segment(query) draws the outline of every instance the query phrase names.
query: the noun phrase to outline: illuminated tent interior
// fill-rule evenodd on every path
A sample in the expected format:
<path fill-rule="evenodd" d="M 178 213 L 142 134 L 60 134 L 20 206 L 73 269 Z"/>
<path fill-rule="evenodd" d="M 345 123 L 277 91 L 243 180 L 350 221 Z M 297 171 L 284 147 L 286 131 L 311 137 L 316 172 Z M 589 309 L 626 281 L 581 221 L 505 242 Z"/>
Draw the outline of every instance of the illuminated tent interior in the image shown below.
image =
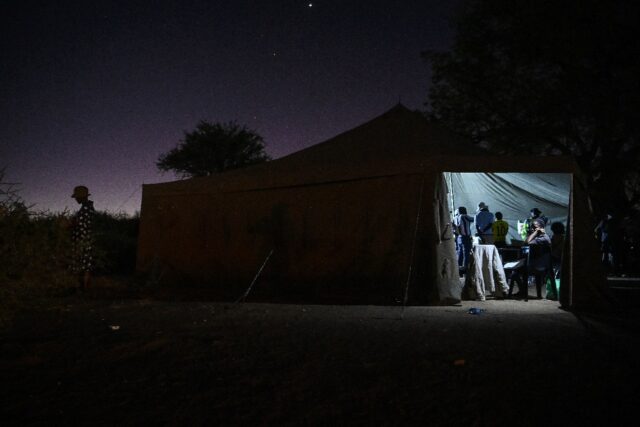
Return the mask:
<path fill-rule="evenodd" d="M 586 195 L 576 164 L 567 157 L 505 157 L 490 154 L 466 140 L 426 120 L 423 115 L 399 105 L 380 116 L 324 142 L 273 161 L 211 176 L 143 186 L 137 269 L 155 282 L 211 288 L 226 298 L 237 298 L 254 282 L 252 297 L 267 297 L 278 300 L 364 304 L 452 304 L 460 301 L 461 289 L 451 226 L 452 196 L 454 205 L 466 204 L 471 214 L 480 200 L 503 212 L 510 222 L 525 218 L 532 207 L 537 207 L 552 218 L 566 218 L 569 243 L 565 246 L 560 304 L 568 308 L 602 306 L 606 293 L 598 249 L 593 239 Z"/>
<path fill-rule="evenodd" d="M 460 206 L 466 207 L 469 214 L 473 216 L 479 202 L 483 202 L 488 205 L 490 211 L 494 213 L 501 212 L 505 221 L 509 223 L 509 233 L 506 241 L 523 239 L 518 234 L 518 221 L 522 222 L 529 217 L 529 213 L 532 208 L 538 208 L 549 221 L 548 225 L 554 222 L 562 222 L 566 227 L 569 208 L 571 187 L 571 175 L 564 173 L 444 173 L 450 188 L 449 203 L 455 209 Z M 549 225 L 546 230 L 551 234 Z"/>

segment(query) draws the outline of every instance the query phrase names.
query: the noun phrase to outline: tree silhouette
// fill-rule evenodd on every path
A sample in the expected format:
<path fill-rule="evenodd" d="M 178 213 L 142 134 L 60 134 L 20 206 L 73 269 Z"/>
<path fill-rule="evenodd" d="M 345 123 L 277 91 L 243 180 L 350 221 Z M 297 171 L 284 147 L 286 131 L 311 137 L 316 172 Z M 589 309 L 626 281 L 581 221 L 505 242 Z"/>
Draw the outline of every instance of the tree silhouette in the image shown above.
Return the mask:
<path fill-rule="evenodd" d="M 206 121 L 200 121 L 194 131 L 185 133 L 184 139 L 177 146 L 166 153 L 161 155 L 156 163 L 157 168 L 162 172 L 171 171 L 182 177 L 201 177 L 270 160 L 270 157 L 266 154 L 263 138 L 255 132 L 233 122 L 211 124 Z"/>
<path fill-rule="evenodd" d="M 456 36 L 451 50 L 444 52 L 429 51 L 422 54 L 432 65 L 432 85 L 429 95 L 429 110 L 433 118 L 499 153 L 572 155 L 586 174 L 587 189 L 597 210 L 615 209 L 623 211 L 640 202 L 640 177 L 637 166 L 640 162 L 640 53 L 638 41 L 639 6 L 636 2 L 625 0 L 606 2 L 591 0 L 541 1 L 515 0 L 471 0 L 465 2 L 456 19 Z"/>

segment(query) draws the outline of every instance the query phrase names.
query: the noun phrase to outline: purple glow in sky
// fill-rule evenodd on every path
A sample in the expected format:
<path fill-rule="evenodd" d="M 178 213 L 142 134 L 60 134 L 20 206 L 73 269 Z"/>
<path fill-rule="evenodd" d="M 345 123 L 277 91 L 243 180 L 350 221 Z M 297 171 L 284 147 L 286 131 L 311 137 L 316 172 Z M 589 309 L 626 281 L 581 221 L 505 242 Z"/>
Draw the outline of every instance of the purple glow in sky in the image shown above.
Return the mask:
<path fill-rule="evenodd" d="M 426 99 L 430 75 L 420 51 L 448 46 L 453 35 L 448 22 L 456 3 L 436 0 L 380 1 L 319 1 L 311 3 L 299 1 L 252 2 L 238 1 L 72 2 L 6 2 L 0 18 L 0 118 L 0 167 L 6 167 L 6 180 L 20 183 L 21 196 L 38 209 L 78 209 L 70 195 L 75 184 L 88 185 L 97 209 L 132 213 L 140 208 L 141 184 L 175 180 L 175 175 L 158 173 L 154 165 L 159 155 L 171 148 L 200 121 L 236 121 L 257 131 L 266 141 L 268 154 L 276 158 L 324 140 L 364 122 L 392 107 L 400 99 L 408 108 L 421 109 Z"/>

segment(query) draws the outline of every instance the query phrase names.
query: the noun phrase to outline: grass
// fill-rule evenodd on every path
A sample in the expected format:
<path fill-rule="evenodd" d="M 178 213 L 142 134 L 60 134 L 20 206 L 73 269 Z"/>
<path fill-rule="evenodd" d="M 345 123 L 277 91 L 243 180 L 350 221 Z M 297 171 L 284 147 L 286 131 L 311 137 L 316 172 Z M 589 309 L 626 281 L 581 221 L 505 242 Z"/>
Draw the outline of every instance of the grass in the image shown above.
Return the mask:
<path fill-rule="evenodd" d="M 6 326 L 17 311 L 37 304 L 43 298 L 63 293 L 76 286 L 77 278 L 69 269 L 71 258 L 71 244 L 69 224 L 72 214 L 68 212 L 56 213 L 34 211 L 14 194 L 5 192 L 0 193 L 5 199 L 0 201 L 0 293 L 0 326 Z M 95 253 L 95 267 L 94 274 L 97 278 L 109 276 L 132 276 L 135 269 L 136 247 L 139 217 L 105 212 L 97 212 L 94 219 Z"/>

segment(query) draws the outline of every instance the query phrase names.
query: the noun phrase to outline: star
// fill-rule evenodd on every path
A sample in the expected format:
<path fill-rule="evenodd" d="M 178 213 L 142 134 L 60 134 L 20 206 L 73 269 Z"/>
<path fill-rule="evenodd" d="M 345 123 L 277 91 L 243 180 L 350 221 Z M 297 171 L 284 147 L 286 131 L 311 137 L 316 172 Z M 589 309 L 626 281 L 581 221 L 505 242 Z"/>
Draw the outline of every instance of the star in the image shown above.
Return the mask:
<path fill-rule="evenodd" d="M 308 7 L 310 8 L 313 7 L 313 3 L 308 3 Z"/>

